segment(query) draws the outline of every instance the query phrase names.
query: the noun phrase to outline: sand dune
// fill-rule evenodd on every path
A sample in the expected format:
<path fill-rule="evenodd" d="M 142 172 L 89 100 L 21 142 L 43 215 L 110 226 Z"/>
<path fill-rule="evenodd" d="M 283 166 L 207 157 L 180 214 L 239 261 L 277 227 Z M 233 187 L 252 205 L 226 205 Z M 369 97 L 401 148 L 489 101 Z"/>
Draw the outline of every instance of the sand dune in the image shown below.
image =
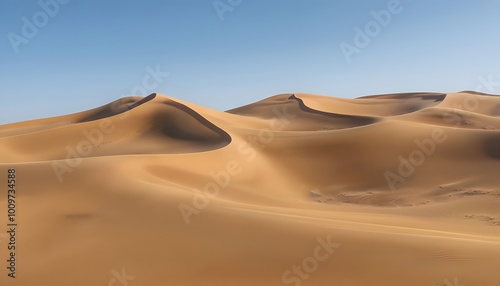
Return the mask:
<path fill-rule="evenodd" d="M 6 185 L 7 170 L 16 168 L 17 194 L 16 279 L 8 277 L 7 261 L 0 267 L 0 285 L 320 285 L 500 285 L 500 176 L 500 97 L 469 91 L 449 94 L 429 93 L 390 94 L 348 99 L 308 94 L 283 94 L 225 112 L 217 111 L 160 94 L 125 98 L 95 109 L 75 114 L 0 126 L 0 183 Z M 9 257 L 9 234 L 0 235 L 0 259 L 5 262 Z M 0 225 L 7 225 L 7 195 L 0 197 Z"/>
<path fill-rule="evenodd" d="M 271 119 L 276 118 L 279 108 L 283 109 L 294 118 L 281 130 L 294 131 L 313 131 L 325 129 L 341 129 L 366 125 L 375 123 L 378 120 L 370 117 L 332 113 L 309 108 L 302 99 L 293 94 L 280 95 L 252 104 L 228 111 L 230 113 L 239 115 L 252 116 L 260 118 Z"/>
<path fill-rule="evenodd" d="M 129 98 L 87 112 L 61 117 L 47 126 L 39 126 L 26 132 L 25 128 L 23 133 L 14 133 L 17 125 L 6 126 L 4 131 L 10 135 L 0 138 L 9 151 L 7 157 L 12 156 L 13 160 L 18 161 L 63 160 L 70 153 L 68 149 L 74 149 L 78 154 L 82 153 L 83 157 L 105 156 L 114 155 L 184 153 L 205 151 L 220 148 L 230 143 L 231 137 L 225 132 L 185 105 L 164 98 L 160 99 L 154 94 L 143 99 Z M 76 151 L 81 143 L 83 152 Z M 38 142 L 37 146 L 33 148 L 33 142 Z"/>

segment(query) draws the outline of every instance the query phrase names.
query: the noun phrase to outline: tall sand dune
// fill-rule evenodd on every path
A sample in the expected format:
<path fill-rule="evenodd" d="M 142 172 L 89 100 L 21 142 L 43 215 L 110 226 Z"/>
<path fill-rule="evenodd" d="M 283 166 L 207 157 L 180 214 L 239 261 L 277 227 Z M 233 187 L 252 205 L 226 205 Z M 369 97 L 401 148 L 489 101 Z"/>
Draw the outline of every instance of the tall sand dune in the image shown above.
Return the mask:
<path fill-rule="evenodd" d="M 499 286 L 500 280 L 500 97 L 468 91 L 457 93 L 413 93 L 380 95 L 349 99 L 299 93 L 277 95 L 224 113 L 160 94 L 124 98 L 95 109 L 74 114 L 0 126 L 0 182 L 4 194 L 0 199 L 0 254 L 0 285 L 142 285 L 315 285 L 430 285 Z M 15 170 L 15 198 L 8 196 L 8 176 Z M 14 236 L 8 220 L 13 217 L 16 223 Z M 15 216 L 9 216 L 9 208 L 15 210 Z"/>

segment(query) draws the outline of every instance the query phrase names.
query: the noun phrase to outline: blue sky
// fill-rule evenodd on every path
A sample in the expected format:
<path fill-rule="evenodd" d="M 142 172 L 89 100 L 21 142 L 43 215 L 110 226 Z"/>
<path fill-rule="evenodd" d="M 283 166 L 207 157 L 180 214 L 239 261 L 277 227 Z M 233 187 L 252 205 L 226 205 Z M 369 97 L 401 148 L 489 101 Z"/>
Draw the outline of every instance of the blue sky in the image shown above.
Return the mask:
<path fill-rule="evenodd" d="M 497 78 L 500 73 L 499 1 L 493 0 L 363 0 L 135 0 L 2 0 L 0 6 L 0 62 L 1 105 L 0 124 L 71 113 L 96 107 L 128 95 L 157 92 L 220 110 L 225 110 L 253 102 L 279 93 L 304 92 L 351 98 L 371 94 L 414 91 L 429 91 L 448 92 L 477 89 L 481 78 Z M 340 47 L 342 42 L 356 49 L 348 61 Z M 355 36 L 365 38 L 361 45 L 356 46 Z M 378 22 L 372 12 L 382 15 Z M 356 35 L 360 29 L 365 36 Z"/>

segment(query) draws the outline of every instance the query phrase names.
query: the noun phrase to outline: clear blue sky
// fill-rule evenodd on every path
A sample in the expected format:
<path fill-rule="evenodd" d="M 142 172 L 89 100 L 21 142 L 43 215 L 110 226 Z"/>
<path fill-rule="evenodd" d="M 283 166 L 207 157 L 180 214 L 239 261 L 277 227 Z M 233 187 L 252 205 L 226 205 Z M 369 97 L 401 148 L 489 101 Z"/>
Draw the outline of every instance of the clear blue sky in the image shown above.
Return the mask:
<path fill-rule="evenodd" d="M 99 106 L 135 92 L 157 92 L 220 110 L 224 110 L 250 103 L 279 93 L 304 92 L 343 97 L 355 97 L 372 94 L 413 91 L 429 91 L 450 92 L 477 88 L 480 77 L 500 75 L 499 0 L 401 0 L 390 19 L 374 25 L 372 11 L 387 10 L 393 0 L 220 0 L 214 5 L 214 0 L 58 0 L 2 0 L 0 4 L 0 69 L 1 99 L 0 124 L 76 112 Z M 356 26 L 364 31 L 367 25 L 372 29 L 368 44 L 364 43 L 349 63 L 340 48 L 342 42 L 355 47 Z M 156 80 L 148 75 L 147 66 L 165 73 Z M 31 24 L 39 31 L 29 30 Z M 45 11 L 42 3 L 49 3 Z M 146 87 L 142 82 L 147 76 Z"/>

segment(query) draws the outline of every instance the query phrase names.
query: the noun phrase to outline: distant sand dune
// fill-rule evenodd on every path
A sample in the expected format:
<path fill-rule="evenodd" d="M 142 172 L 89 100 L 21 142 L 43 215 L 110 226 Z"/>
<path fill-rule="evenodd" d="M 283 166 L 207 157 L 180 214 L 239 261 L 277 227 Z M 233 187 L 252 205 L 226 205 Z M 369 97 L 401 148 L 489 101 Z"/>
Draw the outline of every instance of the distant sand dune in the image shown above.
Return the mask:
<path fill-rule="evenodd" d="M 284 130 L 293 131 L 313 131 L 320 130 L 341 129 L 366 125 L 375 123 L 377 119 L 369 117 L 333 113 L 317 110 L 310 108 L 304 104 L 303 100 L 292 94 L 284 94 L 267 99 L 254 104 L 227 111 L 230 113 L 248 116 L 254 116 L 260 118 L 271 119 L 275 117 L 281 107 L 288 114 L 292 114 L 293 120 L 286 126 Z"/>
<path fill-rule="evenodd" d="M 375 95 L 359 97 L 359 99 L 406 99 L 404 100 L 413 99 L 419 99 L 427 101 L 428 100 L 432 101 L 439 102 L 443 101 L 446 97 L 446 94 L 440 93 L 426 93 L 420 92 L 422 93 L 403 93 L 393 94 Z"/>
<path fill-rule="evenodd" d="M 397 285 L 468 285 L 500 286 L 500 175 L 500 97 L 473 92 L 443 94 L 423 92 L 369 96 L 354 99 L 338 98 L 302 93 L 277 95 L 245 106 L 221 112 L 158 94 L 141 97 L 127 97 L 95 109 L 73 114 L 0 126 L 0 181 L 5 189 L 7 169 L 16 168 L 18 175 L 18 212 L 19 224 L 18 279 L 7 279 L 4 263 L 0 269 L 0 285 L 46 285 L 57 286 L 119 285 L 116 273 L 127 272 L 128 286 L 187 285 L 312 285 L 316 286 Z M 7 225 L 7 198 L 0 195 L 0 225 Z M 0 257 L 3 262 L 10 255 L 4 241 L 0 241 Z"/>

